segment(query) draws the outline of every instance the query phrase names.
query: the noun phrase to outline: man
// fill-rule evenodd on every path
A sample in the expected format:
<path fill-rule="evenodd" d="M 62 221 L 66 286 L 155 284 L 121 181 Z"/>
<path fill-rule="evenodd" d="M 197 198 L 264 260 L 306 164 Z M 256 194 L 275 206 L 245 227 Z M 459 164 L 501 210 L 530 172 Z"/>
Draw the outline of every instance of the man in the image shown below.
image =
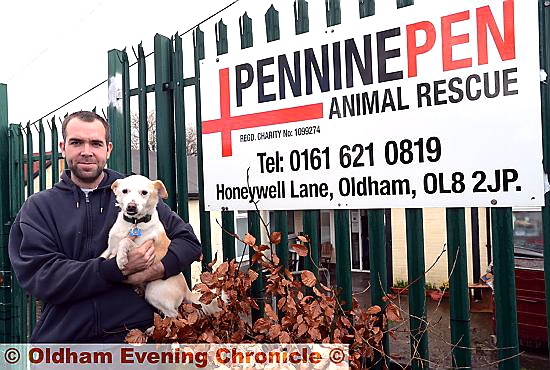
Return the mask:
<path fill-rule="evenodd" d="M 142 297 L 135 293 L 133 285 L 178 274 L 200 256 L 201 247 L 190 225 L 186 223 L 163 202 L 159 202 L 157 209 L 171 243 L 168 254 L 159 262 L 154 263 L 154 248 L 150 240 L 129 253 L 129 262 L 121 272 L 114 258 L 109 260 L 97 257 L 107 248 L 108 233 L 119 212 L 114 195 L 110 188 L 111 184 L 123 175 L 104 167 L 112 151 L 107 121 L 93 112 L 80 111 L 69 115 L 62 124 L 63 139 L 60 148 L 68 167 L 53 188 L 34 194 L 25 201 L 11 228 L 9 240 L 9 256 L 18 281 L 32 295 L 44 301 L 43 311 L 31 338 L 32 343 L 103 342 L 122 342 L 129 329 L 136 328 L 144 329 L 152 325 L 154 309 Z"/>

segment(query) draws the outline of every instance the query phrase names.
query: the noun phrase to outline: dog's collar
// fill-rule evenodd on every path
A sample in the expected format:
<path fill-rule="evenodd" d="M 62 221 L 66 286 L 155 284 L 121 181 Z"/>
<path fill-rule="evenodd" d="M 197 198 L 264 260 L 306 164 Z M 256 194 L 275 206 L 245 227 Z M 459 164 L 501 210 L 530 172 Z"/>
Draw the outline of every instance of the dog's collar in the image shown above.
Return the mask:
<path fill-rule="evenodd" d="M 150 221 L 151 221 L 152 217 L 150 214 L 140 218 L 129 217 L 124 214 L 123 215 L 123 219 L 128 222 L 133 224 L 136 225 L 139 223 L 146 223 Z"/>

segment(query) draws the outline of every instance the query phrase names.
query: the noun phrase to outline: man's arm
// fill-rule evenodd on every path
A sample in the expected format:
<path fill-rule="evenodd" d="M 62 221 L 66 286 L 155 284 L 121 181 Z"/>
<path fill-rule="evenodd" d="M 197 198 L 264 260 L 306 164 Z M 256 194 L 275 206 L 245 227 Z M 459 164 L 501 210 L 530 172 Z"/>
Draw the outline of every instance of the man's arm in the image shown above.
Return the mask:
<path fill-rule="evenodd" d="M 202 252 L 200 243 L 194 233 L 191 225 L 185 222 L 163 202 L 161 201 L 157 207 L 159 213 L 159 217 L 165 228 L 167 236 L 171 241 L 170 246 L 166 255 L 161 261 L 164 268 L 164 278 L 168 278 L 181 272 L 190 266 L 193 262 L 198 260 Z"/>
<path fill-rule="evenodd" d="M 85 299 L 110 289 L 114 283 L 122 281 L 124 277 L 116 264 L 116 259 L 106 260 L 100 257 L 84 261 L 78 261 L 70 259 L 60 251 L 48 229 L 48 222 L 42 218 L 42 214 L 36 211 L 36 207 L 31 200 L 25 203 L 11 228 L 9 238 L 9 257 L 17 278 L 22 287 L 34 296 L 50 303 L 59 304 Z M 34 208 L 31 219 L 25 216 L 30 209 Z"/>

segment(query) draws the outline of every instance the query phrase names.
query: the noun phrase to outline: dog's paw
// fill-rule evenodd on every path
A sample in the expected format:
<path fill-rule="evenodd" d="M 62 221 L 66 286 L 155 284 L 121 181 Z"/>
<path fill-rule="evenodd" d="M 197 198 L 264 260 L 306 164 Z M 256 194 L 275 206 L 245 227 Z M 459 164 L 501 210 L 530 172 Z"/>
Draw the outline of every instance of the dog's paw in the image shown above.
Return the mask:
<path fill-rule="evenodd" d="M 128 262 L 128 258 L 126 254 L 122 253 L 118 253 L 116 257 L 117 264 L 120 270 L 123 270 Z"/>

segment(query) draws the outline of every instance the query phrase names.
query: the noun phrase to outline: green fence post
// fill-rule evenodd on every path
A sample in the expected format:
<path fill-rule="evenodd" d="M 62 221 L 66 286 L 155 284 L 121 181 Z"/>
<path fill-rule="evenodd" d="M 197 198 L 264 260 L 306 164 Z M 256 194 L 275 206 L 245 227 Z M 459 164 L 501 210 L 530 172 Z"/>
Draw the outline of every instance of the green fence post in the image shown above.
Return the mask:
<path fill-rule="evenodd" d="M 408 6 L 414 5 L 414 0 L 397 0 L 397 7 L 398 9 L 401 8 Z"/>
<path fill-rule="evenodd" d="M 350 246 L 349 210 L 335 210 L 334 212 L 336 236 L 335 237 L 336 261 L 336 279 L 337 289 L 341 289 L 339 298 L 343 304 L 343 308 L 347 311 L 352 309 L 352 276 L 351 269 Z"/>
<path fill-rule="evenodd" d="M 387 269 L 385 227 L 384 209 L 374 209 L 368 211 L 368 228 L 369 244 L 370 266 L 371 296 L 371 301 L 372 305 L 378 305 L 383 309 L 386 305 L 382 298 L 388 293 L 387 274 Z M 383 345 L 385 354 L 389 356 L 390 346 L 388 334 L 384 334 Z M 375 368 L 379 369 L 383 368 L 383 363 L 377 363 Z M 381 360 L 388 366 L 389 358 L 387 357 Z M 377 358 L 381 357 L 377 354 Z"/>
<path fill-rule="evenodd" d="M 42 119 L 39 122 L 39 165 L 38 169 L 39 185 L 39 190 L 41 191 L 46 189 L 46 167 L 45 138 L 45 134 L 44 127 Z"/>
<path fill-rule="evenodd" d="M 26 143 L 27 147 L 26 160 L 27 165 L 26 169 L 27 175 L 27 196 L 31 195 L 35 192 L 34 187 L 34 157 L 33 150 L 34 146 L 33 142 L 32 127 L 31 123 L 29 122 L 26 127 Z"/>
<path fill-rule="evenodd" d="M 284 268 L 289 270 L 289 253 L 288 230 L 288 215 L 287 211 L 277 210 L 279 211 L 273 211 L 273 217 L 270 221 L 272 226 L 272 230 L 281 233 L 281 238 L 280 242 L 276 247 L 276 253 L 280 260 L 280 265 L 285 267 Z M 279 319 L 282 319 L 284 317 L 284 313 L 282 310 L 278 310 Z M 279 301 L 282 297 L 277 297 L 277 305 Z"/>
<path fill-rule="evenodd" d="M 172 43 L 171 39 L 156 33 L 154 40 L 155 82 L 156 131 L 157 139 L 157 178 L 163 181 L 168 191 L 168 198 L 165 202 L 175 211 L 177 210 L 176 193 L 175 141 L 173 110 L 173 92 L 171 88 L 172 66 Z"/>
<path fill-rule="evenodd" d="M 519 369 L 519 349 L 516 294 L 515 275 L 512 217 L 512 209 L 508 208 L 491 208 L 491 214 L 492 224 L 494 275 L 495 305 L 497 344 L 498 349 L 499 369 Z"/>
<path fill-rule="evenodd" d="M 262 269 L 261 264 L 258 262 L 252 264 L 251 261 L 255 251 L 249 246 L 249 254 L 250 268 L 258 273 L 258 277 L 252 284 L 250 294 L 253 299 L 258 303 L 260 309 L 252 309 L 252 321 L 253 323 L 260 318 L 264 316 L 264 312 L 265 304 L 263 291 L 264 287 Z M 260 216 L 258 211 L 248 211 L 248 232 L 259 240 L 256 244 L 260 244 L 261 237 L 260 224 Z"/>
<path fill-rule="evenodd" d="M 269 8 L 265 15 L 266 35 L 268 43 L 280 39 L 279 16 L 279 12 L 274 8 L 273 3 Z"/>
<path fill-rule="evenodd" d="M 406 209 L 407 263 L 409 287 L 409 310 L 410 328 L 411 334 L 410 338 L 412 365 L 412 369 L 424 369 L 429 368 L 427 323 L 425 293 L 425 267 L 424 246 L 423 223 L 423 216 L 422 209 Z"/>
<path fill-rule="evenodd" d="M 52 179 L 52 185 L 58 182 L 60 178 L 59 161 L 60 156 L 59 153 L 59 140 L 57 127 L 55 117 L 56 116 L 52 117 L 51 125 L 52 129 L 51 136 L 51 146 L 52 150 L 51 155 Z"/>
<path fill-rule="evenodd" d="M 202 137 L 202 117 L 201 112 L 202 108 L 200 82 L 200 60 L 204 58 L 204 34 L 198 26 L 194 33 L 194 65 L 195 81 L 196 121 L 197 143 L 197 159 L 198 173 L 197 177 L 199 194 L 200 239 L 202 247 L 202 270 L 207 271 L 207 266 L 212 260 L 211 227 L 210 212 L 206 211 L 204 196 L 203 150 Z"/>
<path fill-rule="evenodd" d="M 124 70 L 123 65 L 123 52 L 115 49 L 108 51 L 108 80 L 109 102 L 107 110 L 107 115 L 110 128 L 111 138 L 113 145 L 113 150 L 109 159 L 108 164 L 109 168 L 123 173 L 127 173 L 126 160 L 127 151 L 125 133 L 127 123 L 124 119 L 123 103 L 124 105 L 123 93 L 124 87 L 122 74 Z"/>
<path fill-rule="evenodd" d="M 471 368 L 471 356 L 469 299 L 465 298 L 469 296 L 468 285 L 467 255 L 466 242 L 465 219 L 465 212 L 464 208 L 447 208 L 446 213 L 449 282 L 450 302 L 451 340 L 453 357 L 452 358 L 452 366 L 455 368 Z"/>
<path fill-rule="evenodd" d="M 236 239 L 228 233 L 235 233 L 235 219 L 233 211 L 222 210 L 222 239 L 223 261 L 235 258 L 235 249 Z M 217 55 L 228 54 L 228 48 L 227 27 L 221 19 L 216 25 L 217 49 Z"/>
<path fill-rule="evenodd" d="M 325 0 L 326 19 L 326 23 L 327 27 L 329 27 L 340 24 L 341 22 L 341 15 L 340 0 Z"/>
<path fill-rule="evenodd" d="M 252 20 L 248 15 L 246 11 L 241 18 L 240 25 L 241 45 L 241 49 L 249 48 L 253 46 Z"/>
<path fill-rule="evenodd" d="M 303 222 L 304 232 L 309 238 L 309 254 L 305 257 L 304 264 L 304 268 L 314 273 L 318 280 L 319 255 L 320 243 L 320 210 L 305 210 L 303 213 Z"/>
<path fill-rule="evenodd" d="M 189 221 L 189 198 L 188 183 L 187 152 L 187 134 L 185 122 L 184 80 L 183 65 L 183 56 L 182 39 L 177 33 L 174 37 L 175 43 L 175 47 L 173 56 L 172 79 L 174 86 L 174 125 L 176 145 L 176 157 L 175 159 L 177 168 L 176 172 L 177 196 L 177 208 L 179 216 L 188 223 Z M 191 268 L 186 268 L 183 273 L 189 286 L 191 287 Z"/>
<path fill-rule="evenodd" d="M 238 241 L 234 238 L 235 230 L 235 219 L 233 211 L 222 211 L 222 241 L 223 257 L 223 261 L 230 261 L 236 257 L 236 250 L 235 246 Z M 260 240 L 261 238 L 258 234 L 257 238 Z M 244 236 L 240 235 L 241 239 Z"/>
<path fill-rule="evenodd" d="M 9 167 L 10 199 L 10 218 L 14 219 L 24 200 L 25 192 L 24 171 L 23 167 L 24 163 L 23 142 L 20 125 L 10 125 L 9 134 Z M 28 310 L 28 302 L 33 303 L 33 298 L 28 296 L 20 286 L 13 271 L 10 272 L 11 280 L 12 310 L 11 321 L 12 343 L 23 343 L 28 341 L 29 335 L 29 328 L 31 332 L 34 327 L 34 321 L 36 313 L 34 307 Z M 31 176 L 28 185 L 35 180 Z M 32 148 L 28 154 L 32 159 Z M 30 326 L 27 321 L 30 320 Z"/>
<path fill-rule="evenodd" d="M 549 80 L 548 76 L 540 85 L 541 96 L 543 156 L 543 163 L 545 176 L 550 173 L 550 95 L 548 87 Z M 545 0 L 539 0 L 539 31 L 540 53 L 540 62 L 541 68 L 547 72 L 550 72 L 550 60 L 549 56 L 550 48 L 550 9 Z M 546 192 L 545 197 L 545 205 L 542 209 L 543 223 L 543 230 L 544 256 L 550 256 L 550 192 Z M 550 258 L 544 258 L 545 293 L 546 297 L 550 297 Z M 550 351 L 550 323 L 547 319 L 548 350 Z M 546 304 L 546 308 L 547 318 L 550 317 L 550 304 Z"/>
<path fill-rule="evenodd" d="M 359 12 L 360 18 L 371 16 L 375 14 L 375 0 L 359 0 Z"/>
<path fill-rule="evenodd" d="M 149 178 L 150 169 L 149 162 L 149 128 L 147 106 L 146 65 L 144 50 L 141 41 L 138 47 L 138 56 L 137 60 L 138 64 L 138 106 L 139 144 L 140 166 L 140 174 Z"/>
<path fill-rule="evenodd" d="M 309 32 L 309 25 L 308 6 L 308 2 L 305 0 L 297 0 L 294 4 L 295 31 L 296 35 L 305 33 Z"/>
<path fill-rule="evenodd" d="M 1 249 L 0 254 L 0 268 L 3 280 L 0 284 L 0 342 L 9 344 L 12 340 L 12 335 L 10 324 L 12 313 L 12 298 L 10 293 L 11 279 L 10 265 L 7 246 L 9 233 L 10 221 L 10 212 L 9 208 L 10 202 L 10 196 L 9 175 L 5 172 L 9 165 L 8 124 L 8 112 L 7 85 L 0 83 L 0 170 L 4 174 L 0 176 L 0 245 Z"/>
<path fill-rule="evenodd" d="M 175 41 L 175 47 L 173 63 L 174 99 L 174 110 L 176 143 L 177 185 L 178 195 L 177 199 L 178 203 L 178 214 L 187 222 L 189 222 L 188 187 L 187 150 L 187 136 L 185 120 L 184 82 L 182 39 L 177 33 L 174 37 Z"/>

